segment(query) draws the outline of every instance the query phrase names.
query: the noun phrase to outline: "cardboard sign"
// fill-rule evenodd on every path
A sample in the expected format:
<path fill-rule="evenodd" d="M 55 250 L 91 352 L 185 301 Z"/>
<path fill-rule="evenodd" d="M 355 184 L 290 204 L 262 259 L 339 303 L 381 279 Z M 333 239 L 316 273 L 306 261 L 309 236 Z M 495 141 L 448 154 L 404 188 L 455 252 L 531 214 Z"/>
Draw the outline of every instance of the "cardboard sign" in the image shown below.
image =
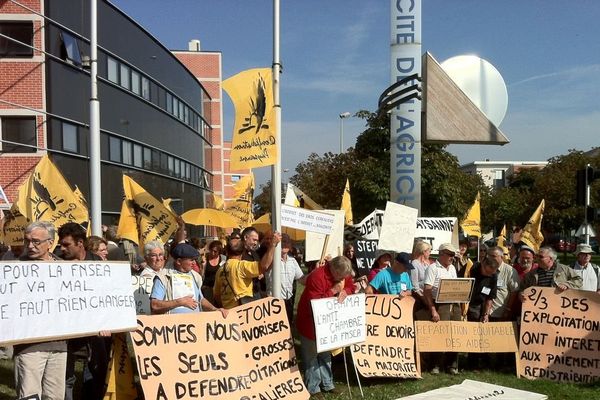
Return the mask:
<path fill-rule="evenodd" d="M 128 331 L 134 329 L 136 325 L 134 297 L 131 292 L 131 279 L 129 263 L 97 261 L 91 262 L 54 262 L 23 261 L 0 263 L 0 343 L 22 343 L 37 342 L 49 339 L 95 335 L 100 331 Z"/>
<path fill-rule="evenodd" d="M 371 267 L 375 261 L 375 255 L 378 248 L 378 240 L 357 239 L 354 243 L 355 255 L 357 263 L 358 269 L 365 271 L 369 271 Z"/>
<path fill-rule="evenodd" d="M 283 204 L 281 206 L 281 225 L 287 227 L 323 234 L 330 234 L 334 226 L 336 216 L 325 213 L 314 211 Z"/>
<path fill-rule="evenodd" d="M 151 315 L 150 300 L 150 295 L 152 290 L 154 277 L 146 276 L 133 275 L 131 278 L 132 282 L 132 289 L 135 302 L 136 310 L 136 315 Z"/>
<path fill-rule="evenodd" d="M 418 394 L 402 397 L 396 400 L 437 400 L 441 399 L 448 400 L 476 400 L 483 399 L 506 400 L 544 400 L 548 398 L 546 395 L 526 391 L 483 382 L 466 379 L 460 384 L 444 387 Z"/>
<path fill-rule="evenodd" d="M 311 304 L 315 326 L 317 349 L 318 353 L 346 346 L 357 343 L 364 342 L 366 337 L 365 306 L 365 294 L 348 295 L 343 303 L 339 303 L 335 297 L 311 300 Z"/>
<path fill-rule="evenodd" d="M 367 331 L 366 342 L 359 344 L 355 344 L 351 346 L 352 355 L 355 365 L 362 376 L 367 377 L 377 376 L 382 377 L 421 378 L 415 356 L 415 334 L 413 324 L 413 314 L 414 298 L 410 297 L 401 298 L 393 295 L 367 295 L 366 300 L 366 313 Z"/>
<path fill-rule="evenodd" d="M 475 280 L 474 278 L 456 278 L 454 279 L 440 279 L 439 285 L 435 302 L 438 303 L 467 303 L 470 301 Z"/>
<path fill-rule="evenodd" d="M 457 219 L 454 217 L 446 217 L 442 218 L 418 218 L 415 235 L 415 239 L 419 239 L 428 242 L 432 247 L 432 254 L 438 254 L 438 248 L 443 243 L 453 243 L 458 249 L 458 232 Z"/>
<path fill-rule="evenodd" d="M 145 316 L 138 316 L 137 328 L 131 335 L 134 347 L 141 384 L 146 399 L 191 399 L 195 398 L 227 400 L 276 399 L 307 400 L 309 396 L 299 372 L 294 347 L 294 343 L 286 317 L 285 305 L 282 299 L 266 298 L 230 310 L 227 319 L 223 318 L 220 312 L 207 312 Z"/>
<path fill-rule="evenodd" d="M 425 321 L 415 321 L 417 352 L 461 352 L 470 353 L 517 352 L 516 322 L 490 322 L 486 323 L 459 321 L 441 321 L 437 322 Z"/>
<path fill-rule="evenodd" d="M 305 261 L 309 261 L 320 260 L 322 255 L 330 255 L 332 258 L 343 254 L 344 227 L 345 215 L 345 210 L 323 210 L 324 214 L 334 215 L 334 222 L 332 232 L 328 235 L 306 231 L 306 250 Z M 326 245 L 325 251 L 322 250 Z"/>
<path fill-rule="evenodd" d="M 600 294 L 590 291 L 583 291 L 570 289 L 560 293 L 554 288 L 531 287 L 526 290 L 521 317 L 521 323 L 518 367 L 517 371 L 520 376 L 530 379 L 543 378 L 555 381 L 579 383 L 590 383 L 600 381 Z"/>
<path fill-rule="evenodd" d="M 416 228 L 418 210 L 410 207 L 388 201 L 386 205 L 379 241 L 379 249 L 388 250 L 398 252 L 412 252 Z"/>

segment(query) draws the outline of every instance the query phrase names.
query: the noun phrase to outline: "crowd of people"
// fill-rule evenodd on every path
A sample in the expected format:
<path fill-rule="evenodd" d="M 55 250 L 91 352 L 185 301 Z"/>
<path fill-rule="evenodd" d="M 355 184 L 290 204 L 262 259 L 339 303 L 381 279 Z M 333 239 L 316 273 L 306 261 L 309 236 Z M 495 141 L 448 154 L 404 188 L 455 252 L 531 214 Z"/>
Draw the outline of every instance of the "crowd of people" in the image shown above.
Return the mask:
<path fill-rule="evenodd" d="M 275 232 L 263 236 L 253 227 L 234 232 L 223 241 L 214 240 L 207 243 L 196 238 L 186 239 L 182 222 L 171 244 L 166 246 L 160 241 L 146 242 L 140 250 L 131 242 L 117 239 L 115 227 L 106 227 L 104 237 L 87 237 L 85 229 L 75 223 L 64 224 L 56 233 L 53 224 L 40 221 L 29 224 L 24 235 L 24 247 L 14 246 L 2 256 L 2 260 L 45 261 L 74 260 L 129 260 L 133 273 L 154 280 L 150 296 L 151 314 L 209 312 L 219 312 L 226 318 L 230 309 L 273 294 L 272 267 L 274 257 L 281 257 L 280 296 L 284 302 L 290 327 L 295 326 L 299 338 L 304 382 L 313 399 L 324 399 L 322 392 L 338 393 L 333 380 L 331 356 L 329 352 L 317 353 L 314 322 L 310 303 L 312 299 L 335 297 L 340 302 L 353 293 L 388 294 L 415 298 L 414 319 L 434 321 L 462 320 L 486 322 L 519 320 L 524 290 L 531 286 L 554 286 L 560 291 L 571 289 L 600 291 L 599 268 L 589 262 L 593 251 L 589 245 L 581 244 L 577 247 L 575 264 L 568 266 L 558 263 L 556 252 L 548 246 L 537 251 L 523 244 L 515 244 L 508 249 L 501 247 L 484 248 L 476 262 L 469 257 L 467 240 L 461 241 L 458 248 L 447 242 L 437 248 L 437 260 L 431 258 L 432 248 L 428 242 L 416 240 L 412 254 L 379 250 L 371 268 L 359 268 L 352 244 L 346 244 L 343 255 L 311 263 L 310 273 L 304 273 L 297 252 L 289 236 Z M 97 336 L 14 345 L 15 385 L 18 399 L 37 394 L 42 399 L 73 399 L 73 389 L 76 377 L 74 365 L 78 358 L 84 361 L 82 399 L 102 399 L 105 391 L 106 374 L 110 357 L 111 332 L 99 332 Z M 468 304 L 452 304 L 435 302 L 442 278 L 474 277 L 473 296 Z M 443 372 L 459 374 L 458 353 L 429 353 L 424 363 L 432 374 Z M 477 369 L 490 360 L 468 357 L 467 368 Z M 297 283 L 305 286 L 294 313 Z M 511 359 L 497 356 L 498 368 L 508 367 Z M 275 254 L 276 248 L 281 241 L 281 254 Z"/>

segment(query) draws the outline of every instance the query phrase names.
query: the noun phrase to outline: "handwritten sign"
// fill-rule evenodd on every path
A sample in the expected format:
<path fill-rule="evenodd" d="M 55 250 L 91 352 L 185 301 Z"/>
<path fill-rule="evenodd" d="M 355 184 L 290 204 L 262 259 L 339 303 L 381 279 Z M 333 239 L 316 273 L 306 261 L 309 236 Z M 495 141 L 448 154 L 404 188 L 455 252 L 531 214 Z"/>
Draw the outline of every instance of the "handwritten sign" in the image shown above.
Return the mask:
<path fill-rule="evenodd" d="M 525 298 L 522 309 L 518 368 L 518 375 L 530 379 L 543 378 L 555 381 L 581 383 L 590 383 L 600 381 L 600 294 L 590 291 L 568 290 L 560 293 L 554 288 L 531 287 L 524 292 Z"/>
<path fill-rule="evenodd" d="M 132 290 L 135 302 L 136 310 L 136 314 L 140 315 L 151 315 L 150 300 L 150 295 L 152 290 L 153 284 L 153 277 L 149 276 L 144 276 L 134 275 L 131 277 L 132 283 Z"/>
<path fill-rule="evenodd" d="M 439 246 L 443 243 L 451 243 L 458 247 L 458 232 L 457 219 L 454 217 L 444 217 L 440 218 L 418 218 L 415 233 L 415 239 L 419 239 L 429 243 L 432 247 L 432 254 L 437 254 Z"/>
<path fill-rule="evenodd" d="M 440 279 L 439 286 L 437 293 L 436 300 L 435 298 L 436 303 L 469 303 L 472 294 L 475 278 L 457 278 L 455 279 Z"/>
<path fill-rule="evenodd" d="M 333 228 L 335 217 L 329 214 L 305 209 L 283 204 L 281 206 L 281 225 L 287 227 L 324 234 L 330 234 Z"/>
<path fill-rule="evenodd" d="M 347 346 L 351 344 L 358 343 L 365 341 L 366 335 L 365 308 L 365 294 L 349 295 L 342 304 L 336 298 L 312 299 L 311 304 L 314 319 L 317 345 L 317 352 L 322 352 Z"/>
<path fill-rule="evenodd" d="M 286 319 L 284 302 L 280 299 L 268 298 L 231 309 L 226 319 L 218 312 L 207 312 L 153 316 L 139 316 L 136 331 L 131 333 L 142 388 L 146 399 L 191 399 L 195 398 L 227 400 L 279 399 L 306 400 L 309 396 L 299 372 L 290 329 Z"/>
<path fill-rule="evenodd" d="M 386 207 L 383 219 L 383 223 L 379 240 L 379 249 L 389 250 L 397 252 L 412 252 L 415 234 L 418 211 L 417 209 L 388 201 Z"/>
<path fill-rule="evenodd" d="M 345 210 L 324 210 L 322 211 L 318 211 L 334 216 L 334 220 L 333 227 L 326 241 L 327 235 L 320 233 L 307 231 L 306 236 L 305 261 L 319 260 L 323 254 L 335 257 L 343 254 L 344 225 L 345 217 Z M 325 250 L 322 249 L 326 246 Z"/>
<path fill-rule="evenodd" d="M 383 222 L 384 211 L 376 209 L 370 214 L 357 224 L 351 225 L 346 227 L 345 235 L 347 240 L 360 239 L 378 240 L 380 236 L 380 233 Z"/>
<path fill-rule="evenodd" d="M 352 355 L 356 366 L 361 375 L 365 377 L 387 377 L 416 378 L 420 377 L 415 356 L 415 334 L 413 324 L 413 313 L 414 299 L 410 297 L 402 298 L 390 295 L 367 295 L 366 300 L 366 312 L 367 334 L 365 342 L 351 346 Z"/>
<path fill-rule="evenodd" d="M 378 248 L 378 240 L 357 239 L 354 244 L 355 253 L 358 269 L 367 273 L 375 261 L 375 255 Z"/>
<path fill-rule="evenodd" d="M 102 330 L 113 331 L 126 331 L 136 328 L 134 297 L 131 292 L 131 278 L 129 264 L 117 262 L 28 262 L 4 262 L 0 264 L 0 343 L 21 343 L 36 342 L 48 338 L 63 338 L 83 336 L 94 334 Z"/>
<path fill-rule="evenodd" d="M 425 321 L 415 321 L 417 352 L 461 352 L 472 353 L 517 352 L 516 322 L 492 322 L 486 323 L 459 321 L 441 321 L 437 322 Z"/>

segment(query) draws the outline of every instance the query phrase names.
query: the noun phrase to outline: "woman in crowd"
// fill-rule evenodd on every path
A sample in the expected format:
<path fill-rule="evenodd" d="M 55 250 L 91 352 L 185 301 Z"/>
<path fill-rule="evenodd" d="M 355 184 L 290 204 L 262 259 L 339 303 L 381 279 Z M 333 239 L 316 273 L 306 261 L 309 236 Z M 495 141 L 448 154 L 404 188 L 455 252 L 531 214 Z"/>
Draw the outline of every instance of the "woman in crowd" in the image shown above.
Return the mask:
<path fill-rule="evenodd" d="M 426 268 L 431 264 L 430 257 L 432 249 L 430 244 L 419 239 L 414 245 L 413 256 L 411 263 L 414 268 L 410 270 L 410 274 L 413 290 L 416 295 L 415 297 L 416 301 L 415 306 L 415 310 L 424 306 L 423 292 Z"/>
<path fill-rule="evenodd" d="M 368 276 L 368 282 L 372 281 L 379 272 L 389 266 L 392 259 L 392 255 L 391 252 L 383 250 L 377 250 L 376 254 L 376 258 L 372 266 Z"/>
<path fill-rule="evenodd" d="M 215 281 L 215 277 L 219 268 L 225 263 L 226 257 L 222 254 L 223 250 L 223 246 L 221 242 L 217 240 L 215 240 L 209 243 L 206 260 L 203 266 L 203 270 L 204 274 L 203 279 L 202 294 L 214 305 L 213 288 Z"/>
<path fill-rule="evenodd" d="M 107 260 L 108 252 L 107 242 L 104 238 L 96 236 L 90 236 L 87 241 L 86 250 L 98 256 L 103 260 Z"/>

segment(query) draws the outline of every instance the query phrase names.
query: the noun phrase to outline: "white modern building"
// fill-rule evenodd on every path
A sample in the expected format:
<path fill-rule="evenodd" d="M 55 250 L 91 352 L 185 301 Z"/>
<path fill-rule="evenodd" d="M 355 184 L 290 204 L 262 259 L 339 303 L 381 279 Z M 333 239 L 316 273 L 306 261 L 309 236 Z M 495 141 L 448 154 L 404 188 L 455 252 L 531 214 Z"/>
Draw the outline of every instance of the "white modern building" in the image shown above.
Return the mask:
<path fill-rule="evenodd" d="M 498 189 L 506 186 L 508 182 L 508 178 L 521 170 L 530 168 L 541 169 L 545 167 L 548 163 L 547 161 L 494 161 L 487 160 L 483 161 L 475 161 L 461 166 L 461 170 L 469 174 L 478 174 L 482 177 L 484 184 L 493 189 Z"/>

